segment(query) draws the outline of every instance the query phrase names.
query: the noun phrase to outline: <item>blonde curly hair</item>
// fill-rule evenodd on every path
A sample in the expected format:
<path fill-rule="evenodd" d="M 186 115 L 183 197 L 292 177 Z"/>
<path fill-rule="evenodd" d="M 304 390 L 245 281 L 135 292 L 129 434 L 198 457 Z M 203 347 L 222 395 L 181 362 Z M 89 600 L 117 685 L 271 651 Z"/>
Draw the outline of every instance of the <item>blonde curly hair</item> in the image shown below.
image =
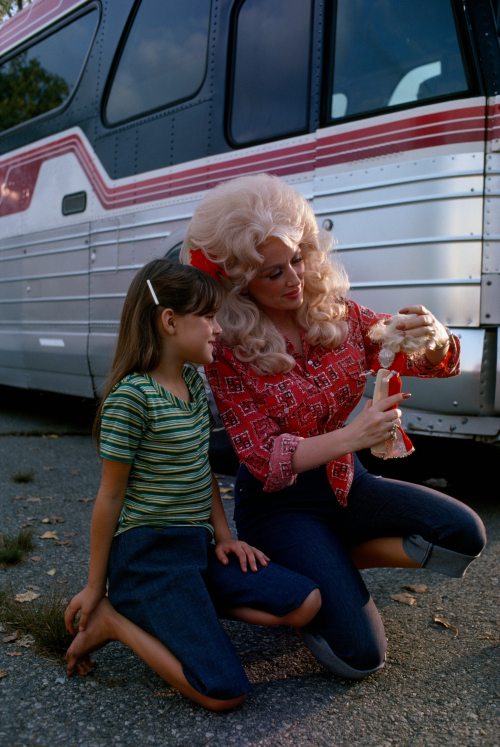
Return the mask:
<path fill-rule="evenodd" d="M 229 279 L 229 285 L 218 318 L 223 329 L 222 338 L 230 346 L 238 359 L 250 364 L 259 372 L 269 374 L 289 371 L 295 364 L 294 358 L 287 353 L 285 340 L 275 326 L 246 293 L 247 284 L 257 273 L 264 259 L 258 248 L 271 237 L 277 238 L 293 249 L 300 248 L 304 261 L 304 300 L 296 315 L 296 321 L 306 332 L 308 343 L 334 349 L 346 336 L 345 304 L 349 283 L 345 269 L 331 258 L 332 239 L 329 233 L 319 230 L 312 207 L 300 193 L 278 177 L 263 173 L 244 176 L 222 183 L 210 190 L 199 204 L 189 224 L 180 255 L 182 262 L 189 264 L 192 250 L 200 249 L 208 259 L 217 264 Z"/>

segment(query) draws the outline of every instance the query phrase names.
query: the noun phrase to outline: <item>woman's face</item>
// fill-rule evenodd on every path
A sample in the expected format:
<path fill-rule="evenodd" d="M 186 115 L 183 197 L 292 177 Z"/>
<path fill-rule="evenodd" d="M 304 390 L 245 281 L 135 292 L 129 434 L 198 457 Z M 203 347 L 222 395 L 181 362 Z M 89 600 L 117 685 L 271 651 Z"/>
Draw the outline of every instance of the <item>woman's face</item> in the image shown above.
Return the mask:
<path fill-rule="evenodd" d="M 248 283 L 248 291 L 250 296 L 261 310 L 272 319 L 285 313 L 297 310 L 303 304 L 304 274 L 304 262 L 300 248 L 291 249 L 278 238 L 271 238 L 257 248 L 263 256 L 264 261 L 256 276 Z"/>

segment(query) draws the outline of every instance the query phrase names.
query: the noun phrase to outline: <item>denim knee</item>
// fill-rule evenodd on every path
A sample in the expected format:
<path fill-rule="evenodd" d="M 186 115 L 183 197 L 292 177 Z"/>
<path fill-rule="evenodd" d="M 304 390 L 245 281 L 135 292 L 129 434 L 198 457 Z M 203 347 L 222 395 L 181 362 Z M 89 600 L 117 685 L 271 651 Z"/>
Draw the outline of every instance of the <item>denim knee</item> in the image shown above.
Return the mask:
<path fill-rule="evenodd" d="M 319 662 L 335 675 L 348 679 L 357 680 L 361 679 L 383 668 L 385 664 L 385 645 L 382 650 L 378 647 L 374 650 L 370 651 L 358 652 L 351 657 L 348 662 L 336 655 L 326 639 L 318 633 L 306 631 L 303 636 L 304 643 Z"/>
<path fill-rule="evenodd" d="M 351 624 L 339 628 L 338 624 L 333 626 L 331 616 L 325 616 L 322 610 L 304 630 L 304 643 L 324 666 L 337 675 L 351 679 L 360 679 L 384 667 L 387 647 L 387 640 L 383 623 L 379 612 L 371 597 L 359 611 L 352 609 Z"/>

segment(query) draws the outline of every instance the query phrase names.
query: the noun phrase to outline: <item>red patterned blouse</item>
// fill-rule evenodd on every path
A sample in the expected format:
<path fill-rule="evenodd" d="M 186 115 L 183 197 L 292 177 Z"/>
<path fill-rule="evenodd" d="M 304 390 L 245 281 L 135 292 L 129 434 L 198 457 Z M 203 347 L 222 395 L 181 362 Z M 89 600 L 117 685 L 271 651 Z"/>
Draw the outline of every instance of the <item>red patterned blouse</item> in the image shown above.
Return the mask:
<path fill-rule="evenodd" d="M 295 354 L 290 343 L 287 350 L 297 361 L 291 372 L 264 376 L 235 357 L 231 349 L 220 342 L 216 343 L 214 362 L 205 367 L 208 380 L 228 434 L 240 460 L 262 484 L 266 492 L 278 491 L 294 483 L 297 477 L 292 468 L 292 456 L 300 440 L 342 428 L 363 394 L 367 376 L 380 367 L 377 354 L 380 348 L 367 335 L 369 328 L 387 314 L 378 314 L 349 300 L 348 305 L 348 334 L 345 342 L 333 350 L 310 345 L 303 339 L 304 356 Z M 448 353 L 439 365 L 431 367 L 424 355 L 405 358 L 400 374 L 422 377 L 449 377 L 459 373 L 459 340 L 454 337 Z M 328 478 L 339 502 L 345 506 L 353 475 L 353 459 L 351 453 L 327 463 Z"/>

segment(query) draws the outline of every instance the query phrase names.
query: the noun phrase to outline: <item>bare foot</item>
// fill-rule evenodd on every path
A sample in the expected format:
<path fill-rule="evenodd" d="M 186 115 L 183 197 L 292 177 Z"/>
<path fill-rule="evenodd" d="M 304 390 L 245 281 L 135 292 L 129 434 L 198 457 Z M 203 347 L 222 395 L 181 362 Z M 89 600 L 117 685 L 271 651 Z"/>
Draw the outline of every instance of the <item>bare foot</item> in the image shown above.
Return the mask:
<path fill-rule="evenodd" d="M 76 662 L 74 669 L 79 676 L 87 676 L 96 667 L 96 662 L 87 654 Z M 68 662 L 67 672 L 68 676 L 72 676 L 72 672 L 70 672 Z M 65 657 L 68 658 L 68 653 Z"/>
<path fill-rule="evenodd" d="M 85 630 L 78 632 L 68 649 L 65 656 L 67 664 L 66 673 L 70 677 L 76 672 L 81 676 L 85 676 L 95 667 L 95 662 L 90 658 L 90 654 L 115 638 L 114 622 L 118 615 L 107 598 L 103 598 L 91 615 Z"/>

